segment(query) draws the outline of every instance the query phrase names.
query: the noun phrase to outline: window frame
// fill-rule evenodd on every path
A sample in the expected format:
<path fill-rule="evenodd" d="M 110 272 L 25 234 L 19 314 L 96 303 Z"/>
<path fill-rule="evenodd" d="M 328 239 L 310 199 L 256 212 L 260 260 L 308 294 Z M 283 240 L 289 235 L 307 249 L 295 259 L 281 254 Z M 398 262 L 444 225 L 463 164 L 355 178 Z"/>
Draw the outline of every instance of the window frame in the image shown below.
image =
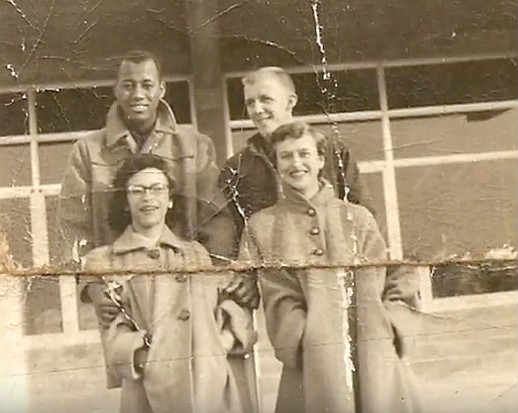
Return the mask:
<path fill-rule="evenodd" d="M 518 53 L 434 58 L 330 64 L 325 68 L 330 71 L 369 69 L 376 69 L 378 93 L 380 101 L 380 111 L 345 112 L 326 115 L 303 115 L 299 119 L 312 123 L 353 122 L 371 120 L 381 120 L 384 160 L 364 161 L 358 163 L 361 174 L 378 173 L 382 175 L 389 253 L 391 260 L 401 260 L 403 255 L 395 172 L 397 168 L 502 159 L 518 159 L 518 150 L 498 151 L 473 154 L 469 153 L 411 158 L 394 159 L 391 126 L 392 119 L 462 113 L 514 108 L 518 108 L 518 100 L 442 105 L 396 109 L 388 109 L 385 69 L 398 66 L 415 66 L 500 58 L 518 58 Z M 60 184 L 41 184 L 38 145 L 50 142 L 67 142 L 82 138 L 85 131 L 38 134 L 36 106 L 36 91 L 40 89 L 58 89 L 114 85 L 112 80 L 73 82 L 64 84 L 31 85 L 0 89 L 0 93 L 22 92 L 27 94 L 28 116 L 28 134 L 1 137 L 0 146 L 23 144 L 29 145 L 31 155 L 32 185 L 0 187 L 0 199 L 28 198 L 30 202 L 31 233 L 39 235 L 31 240 L 34 266 L 46 266 L 49 261 L 47 221 L 45 204 L 47 196 L 59 195 Z M 70 343 L 85 342 L 98 342 L 98 332 L 94 330 L 79 330 L 77 295 L 75 277 L 63 274 L 60 278 L 60 309 L 62 318 L 63 332 L 23 337 L 28 347 L 40 348 L 54 341 L 57 333 Z M 226 146 L 228 156 L 233 155 L 232 132 L 238 130 L 253 130 L 253 123 L 248 120 L 230 120 L 228 101 L 227 79 L 244 76 L 245 72 L 231 72 L 225 74 L 222 81 L 225 102 Z M 164 77 L 167 82 L 184 81 L 189 82 L 190 105 L 192 124 L 197 125 L 192 75 Z M 322 66 L 301 66 L 287 69 L 288 73 L 309 73 L 322 72 Z M 451 300 L 456 297 L 440 298 L 440 300 Z M 515 300 L 516 294 L 506 295 Z"/>
<path fill-rule="evenodd" d="M 110 80 L 88 81 L 53 84 L 19 86 L 10 88 L 0 88 L 0 93 L 24 93 L 27 97 L 28 133 L 23 135 L 12 135 L 0 137 L 0 146 L 27 145 L 30 149 L 31 177 L 31 185 L 0 187 L 0 199 L 8 199 L 25 198 L 29 199 L 31 234 L 38 234 L 32 236 L 31 243 L 34 269 L 47 266 L 50 262 L 46 206 L 46 197 L 59 195 L 60 189 L 60 184 L 42 184 L 40 174 L 39 145 L 54 142 L 71 142 L 83 138 L 89 130 L 49 133 L 39 133 L 36 100 L 36 92 L 43 90 L 50 90 L 113 86 L 114 82 Z M 91 341 L 97 334 L 97 330 L 80 330 L 78 313 L 76 279 L 70 275 L 59 275 L 60 299 L 60 309 L 63 330 L 59 333 L 47 333 L 35 335 L 23 335 L 24 342 L 37 348 L 49 340 L 54 340 L 57 334 L 68 337 L 74 342 L 79 338 Z M 196 127 L 196 113 L 194 103 L 194 93 L 192 76 L 165 76 L 163 80 L 169 83 L 182 82 L 188 82 L 189 100 L 192 124 Z M 29 273 L 33 272 L 30 268 Z"/>

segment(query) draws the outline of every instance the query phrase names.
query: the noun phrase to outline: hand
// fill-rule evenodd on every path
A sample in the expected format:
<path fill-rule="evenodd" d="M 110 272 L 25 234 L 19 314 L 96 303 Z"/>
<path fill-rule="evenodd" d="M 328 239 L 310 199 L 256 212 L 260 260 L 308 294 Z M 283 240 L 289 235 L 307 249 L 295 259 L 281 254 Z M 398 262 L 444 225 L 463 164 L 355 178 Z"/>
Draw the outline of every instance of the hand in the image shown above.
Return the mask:
<path fill-rule="evenodd" d="M 88 285 L 88 293 L 93 303 L 94 307 L 97 317 L 100 322 L 103 329 L 107 329 L 113 320 L 116 318 L 120 311 L 116 304 L 109 298 L 104 294 L 105 286 L 102 284 L 93 283 Z"/>
<path fill-rule="evenodd" d="M 223 290 L 223 294 L 227 296 L 241 306 L 252 309 L 256 309 L 259 304 L 260 295 L 256 277 L 248 274 L 235 274 L 228 284 Z"/>
<path fill-rule="evenodd" d="M 411 267 L 398 266 L 389 270 L 385 284 L 383 299 L 387 301 L 402 301 L 411 307 L 417 309 L 421 307 L 420 283 L 419 274 Z"/>
<path fill-rule="evenodd" d="M 236 302 L 230 299 L 227 299 L 220 303 L 216 318 L 221 330 L 221 337 L 224 348 L 230 353 L 234 355 L 244 355 L 252 351 L 253 346 L 257 340 L 257 335 L 254 329 L 252 310 L 240 307 Z"/>

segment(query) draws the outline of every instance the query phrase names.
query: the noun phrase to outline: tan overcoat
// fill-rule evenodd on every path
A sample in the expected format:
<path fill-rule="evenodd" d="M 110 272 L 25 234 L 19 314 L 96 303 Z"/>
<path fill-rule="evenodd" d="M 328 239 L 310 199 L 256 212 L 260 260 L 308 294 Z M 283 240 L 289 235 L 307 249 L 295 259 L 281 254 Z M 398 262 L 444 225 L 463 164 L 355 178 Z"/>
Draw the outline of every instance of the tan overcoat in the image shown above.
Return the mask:
<path fill-rule="evenodd" d="M 358 400 L 362 413 L 413 413 L 419 410 L 419 400 L 413 377 L 403 354 L 397 354 L 396 342 L 404 343 L 406 333 L 413 334 L 411 317 L 401 318 L 403 303 L 382 302 L 387 268 L 380 266 L 357 267 L 354 271 L 354 282 L 348 267 L 352 264 L 381 262 L 386 259 L 386 247 L 373 217 L 367 209 L 336 198 L 330 185 L 324 182 L 320 192 L 309 201 L 288 187 L 284 187 L 284 197 L 275 205 L 253 215 L 244 233 L 240 254 L 241 258 L 263 267 L 259 275 L 268 333 L 277 357 L 284 365 L 278 396 L 277 412 L 336 413 L 355 412 L 355 405 L 351 369 L 354 351 L 359 379 Z"/>
<path fill-rule="evenodd" d="M 121 413 L 187 413 L 191 412 L 208 413 L 237 413 L 246 411 L 247 401 L 242 399 L 227 359 L 228 354 L 232 352 L 246 353 L 250 351 L 255 340 L 250 311 L 241 308 L 233 302 L 226 300 L 218 304 L 218 287 L 223 280 L 217 275 L 205 273 L 199 275 L 182 273 L 181 269 L 190 270 L 209 267 L 211 263 L 208 253 L 200 244 L 180 240 L 164 225 L 163 233 L 156 247 L 149 249 L 141 236 L 133 231 L 131 226 L 111 245 L 92 250 L 86 257 L 86 269 L 90 271 L 128 271 L 128 275 L 109 276 L 123 283 L 122 298 L 125 310 L 137 322 L 138 330 L 120 313 L 103 334 L 107 363 L 112 373 L 122 380 L 121 399 Z M 138 368 L 135 358 L 136 350 L 144 348 L 143 337 L 146 333 L 151 336 L 151 344 L 143 369 Z M 145 275 L 143 271 L 153 272 Z"/>

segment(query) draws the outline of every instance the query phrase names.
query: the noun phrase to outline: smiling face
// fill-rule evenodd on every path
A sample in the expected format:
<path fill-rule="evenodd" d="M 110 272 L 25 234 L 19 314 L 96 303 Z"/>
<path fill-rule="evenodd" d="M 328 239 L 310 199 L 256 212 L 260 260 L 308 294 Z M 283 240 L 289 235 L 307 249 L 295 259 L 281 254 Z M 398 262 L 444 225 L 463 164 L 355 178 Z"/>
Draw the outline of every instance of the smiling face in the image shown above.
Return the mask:
<path fill-rule="evenodd" d="M 288 138 L 275 144 L 275 148 L 277 168 L 282 180 L 295 190 L 309 199 L 315 195 L 319 189 L 319 173 L 324 165 L 324 157 L 318 154 L 316 140 L 310 135 L 306 133 L 299 138 Z"/>
<path fill-rule="evenodd" d="M 149 58 L 140 62 L 136 62 L 125 60 L 121 63 L 118 73 L 117 82 L 114 89 L 116 98 L 130 126 L 134 126 L 138 129 L 152 126 L 156 118 L 156 114 L 159 102 L 163 97 L 165 93 L 165 83 L 161 81 L 158 69 L 154 61 Z"/>
<path fill-rule="evenodd" d="M 154 227 L 161 226 L 165 223 L 165 218 L 170 200 L 168 180 L 164 173 L 156 168 L 146 168 L 133 175 L 128 181 L 126 191 L 128 204 L 131 216 L 133 228 L 137 232 L 142 232 Z"/>
<path fill-rule="evenodd" d="M 263 75 L 258 77 L 251 83 L 244 84 L 244 91 L 245 103 L 248 115 L 262 136 L 268 138 L 275 129 L 282 124 L 289 123 L 292 119 L 292 112 L 297 100 L 296 95 L 292 92 L 277 78 L 271 75 Z"/>

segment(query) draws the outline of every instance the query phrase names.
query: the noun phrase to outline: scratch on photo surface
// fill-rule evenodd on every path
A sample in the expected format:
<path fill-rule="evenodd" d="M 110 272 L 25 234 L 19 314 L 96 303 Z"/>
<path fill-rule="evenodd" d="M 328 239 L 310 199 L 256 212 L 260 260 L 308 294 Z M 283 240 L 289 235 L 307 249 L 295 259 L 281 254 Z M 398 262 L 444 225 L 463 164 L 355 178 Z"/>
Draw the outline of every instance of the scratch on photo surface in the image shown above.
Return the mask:
<path fill-rule="evenodd" d="M 6 67 L 9 72 L 11 76 L 17 80 L 19 79 L 19 76 L 13 64 L 8 63 L 10 64 L 6 64 Z"/>
<path fill-rule="evenodd" d="M 328 69 L 328 65 L 323 36 L 323 26 L 320 21 L 319 12 L 320 0 L 313 0 L 311 3 L 313 18 L 315 26 L 315 38 L 321 58 L 322 79 L 322 83 L 320 82 L 317 71 L 316 76 L 317 84 L 324 98 L 324 111 L 331 125 L 333 132 L 333 140 L 340 137 L 340 134 L 337 122 L 335 120 L 331 120 L 330 113 L 335 112 L 334 108 L 337 95 L 338 84 L 336 79 Z M 346 200 L 349 192 L 349 188 L 346 182 L 346 166 L 339 149 L 339 145 L 333 145 L 334 151 L 334 155 L 337 161 L 341 179 L 344 187 L 344 199 Z"/>
<path fill-rule="evenodd" d="M 56 0 L 53 0 L 49 8 L 49 11 L 45 20 L 43 26 L 39 32 L 38 36 L 32 47 L 19 72 L 19 75 L 21 75 L 36 52 L 44 38 L 45 34 L 51 18 L 52 18 L 56 4 Z"/>
<path fill-rule="evenodd" d="M 204 23 L 197 27 L 189 30 L 188 33 L 190 35 L 202 29 L 217 19 L 221 17 L 242 6 L 242 3 L 234 3 L 223 10 L 217 13 L 212 17 L 211 18 L 206 20 Z"/>
<path fill-rule="evenodd" d="M 29 26 L 30 27 L 35 30 L 39 30 L 31 21 L 24 12 L 18 5 L 14 0 L 3 0 L 3 2 L 8 4 L 12 6 L 16 11 Z"/>

